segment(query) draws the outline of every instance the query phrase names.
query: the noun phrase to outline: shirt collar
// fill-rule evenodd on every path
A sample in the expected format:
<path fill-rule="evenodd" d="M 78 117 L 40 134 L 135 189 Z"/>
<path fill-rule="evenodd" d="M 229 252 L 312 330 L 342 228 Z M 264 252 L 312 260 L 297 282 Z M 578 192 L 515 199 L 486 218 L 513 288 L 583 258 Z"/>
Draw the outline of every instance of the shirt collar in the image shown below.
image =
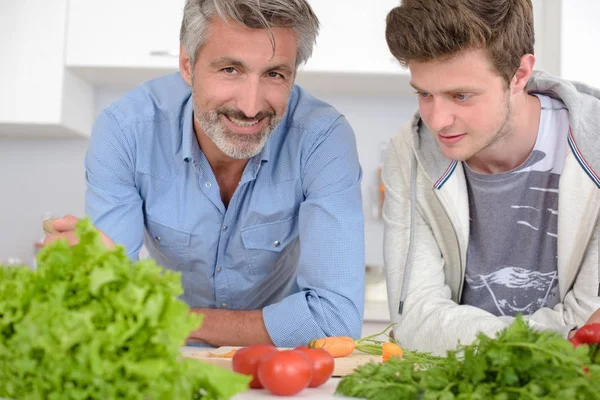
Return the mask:
<path fill-rule="evenodd" d="M 190 161 L 193 155 L 200 153 L 200 150 L 196 136 L 193 124 L 193 103 L 192 96 L 190 96 L 186 104 L 183 112 L 182 131 L 182 155 L 184 161 Z"/>

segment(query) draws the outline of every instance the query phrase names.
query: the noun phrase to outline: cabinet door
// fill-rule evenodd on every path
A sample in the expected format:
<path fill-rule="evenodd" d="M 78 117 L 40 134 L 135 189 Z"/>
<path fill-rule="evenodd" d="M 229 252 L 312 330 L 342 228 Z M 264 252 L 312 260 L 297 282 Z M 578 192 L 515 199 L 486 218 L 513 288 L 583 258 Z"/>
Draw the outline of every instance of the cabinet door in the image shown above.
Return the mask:
<path fill-rule="evenodd" d="M 0 122 L 21 124 L 25 122 L 42 123 L 58 121 L 61 106 L 59 101 L 62 92 L 64 29 L 66 21 L 66 0 L 19 0 L 21 1 L 0 1 L 0 48 L 2 52 L 2 61 L 0 65 Z"/>
<path fill-rule="evenodd" d="M 390 10 L 399 4 L 399 0 L 379 0 L 371 2 L 367 5 L 363 0 L 308 0 L 321 23 L 321 28 L 313 54 L 303 69 L 307 71 L 323 71 L 357 73 L 398 73 L 401 69 L 389 51 L 385 38 L 386 17 Z"/>
<path fill-rule="evenodd" d="M 179 33 L 185 0 L 70 0 L 67 37 L 68 37 L 66 62 L 68 66 L 137 67 L 137 68 L 156 67 L 176 68 L 178 64 L 177 57 L 179 49 Z"/>

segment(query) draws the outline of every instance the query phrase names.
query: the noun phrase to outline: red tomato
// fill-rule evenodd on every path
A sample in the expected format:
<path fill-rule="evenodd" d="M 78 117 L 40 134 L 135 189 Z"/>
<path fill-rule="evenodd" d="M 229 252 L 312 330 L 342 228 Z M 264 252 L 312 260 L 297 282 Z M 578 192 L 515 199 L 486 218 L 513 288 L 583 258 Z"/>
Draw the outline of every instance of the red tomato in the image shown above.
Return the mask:
<path fill-rule="evenodd" d="M 232 361 L 232 369 L 236 372 L 254 377 L 250 383 L 251 388 L 263 388 L 257 375 L 258 362 L 262 358 L 274 352 L 278 352 L 277 348 L 271 345 L 253 345 L 239 349 L 234 355 Z"/>
<path fill-rule="evenodd" d="M 334 357 L 326 350 L 319 348 L 309 348 L 306 346 L 301 346 L 294 349 L 307 355 L 311 362 L 313 371 L 313 377 L 308 387 L 317 387 L 325 383 L 332 375 L 335 364 Z"/>
<path fill-rule="evenodd" d="M 260 360 L 258 368 L 258 376 L 263 386 L 275 395 L 286 396 L 297 394 L 308 386 L 312 379 L 312 372 L 311 363 L 308 357 L 301 352 L 293 350 L 286 350 L 271 354 Z"/>

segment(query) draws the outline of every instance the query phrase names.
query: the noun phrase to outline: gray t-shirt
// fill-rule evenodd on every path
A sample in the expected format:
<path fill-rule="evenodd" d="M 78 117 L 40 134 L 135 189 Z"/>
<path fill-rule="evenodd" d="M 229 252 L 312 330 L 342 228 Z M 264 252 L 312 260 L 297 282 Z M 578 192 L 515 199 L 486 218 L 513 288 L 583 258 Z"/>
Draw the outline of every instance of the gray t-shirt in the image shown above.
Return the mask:
<path fill-rule="evenodd" d="M 534 149 L 528 158 L 520 167 L 504 173 L 487 175 L 475 173 L 464 163 L 466 173 L 470 208 L 470 230 L 465 283 L 460 303 L 478 307 L 498 316 L 514 316 L 519 313 L 529 315 L 543 307 L 553 307 L 559 302 L 557 264 L 558 185 L 564 162 L 569 127 L 568 112 L 561 101 L 537 94 L 542 106 L 538 135 Z"/>

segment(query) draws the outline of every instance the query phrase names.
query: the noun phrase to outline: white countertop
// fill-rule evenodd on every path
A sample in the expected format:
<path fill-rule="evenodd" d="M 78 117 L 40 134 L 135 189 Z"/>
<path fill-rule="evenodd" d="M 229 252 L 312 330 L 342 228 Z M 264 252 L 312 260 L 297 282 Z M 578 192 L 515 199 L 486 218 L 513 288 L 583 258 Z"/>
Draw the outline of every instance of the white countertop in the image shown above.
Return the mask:
<path fill-rule="evenodd" d="M 251 389 L 246 392 L 241 393 L 233 397 L 232 400 L 261 399 L 313 399 L 328 400 L 337 399 L 335 400 L 343 399 L 343 397 L 334 396 L 335 390 L 341 378 L 329 378 L 331 379 L 318 388 L 309 388 L 305 389 L 296 395 L 283 397 L 274 395 L 269 392 L 265 389 Z"/>

